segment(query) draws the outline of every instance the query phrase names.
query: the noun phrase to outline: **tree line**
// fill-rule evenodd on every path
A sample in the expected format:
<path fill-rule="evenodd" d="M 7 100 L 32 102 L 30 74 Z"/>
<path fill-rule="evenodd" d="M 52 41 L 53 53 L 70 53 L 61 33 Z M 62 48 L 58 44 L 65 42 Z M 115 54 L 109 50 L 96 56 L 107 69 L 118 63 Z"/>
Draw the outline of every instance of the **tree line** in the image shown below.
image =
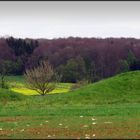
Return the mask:
<path fill-rule="evenodd" d="M 133 70 L 140 70 L 140 39 L 130 38 L 104 38 L 106 39 L 98 38 L 75 38 L 71 37 L 67 38 L 61 38 L 49 40 L 50 39 L 35 39 L 37 40 L 29 39 L 19 39 L 10 37 L 8 38 L 0 38 L 0 73 L 5 73 L 5 75 L 10 74 L 19 75 L 24 74 L 25 70 L 37 67 L 42 60 L 48 60 L 54 69 L 61 77 L 61 82 L 77 82 L 83 80 L 88 80 L 88 82 L 94 82 L 105 78 L 110 77 L 119 73 L 128 71 Z M 4 67 L 8 67 L 7 73 Z"/>

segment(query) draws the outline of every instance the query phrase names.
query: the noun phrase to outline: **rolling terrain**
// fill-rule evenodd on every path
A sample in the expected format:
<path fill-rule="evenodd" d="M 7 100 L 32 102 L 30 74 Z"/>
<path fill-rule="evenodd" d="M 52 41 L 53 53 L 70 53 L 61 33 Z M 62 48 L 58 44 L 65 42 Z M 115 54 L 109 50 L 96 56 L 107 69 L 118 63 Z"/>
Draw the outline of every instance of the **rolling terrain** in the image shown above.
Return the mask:
<path fill-rule="evenodd" d="M 140 128 L 139 130 L 140 121 L 139 117 L 140 113 L 140 71 L 134 71 L 120 74 L 116 76 L 106 79 L 100 81 L 92 84 L 86 85 L 78 89 L 70 90 L 70 84 L 61 84 L 61 89 L 59 86 L 59 93 L 50 93 L 44 97 L 36 95 L 27 96 L 22 93 L 20 88 L 26 88 L 26 85 L 22 76 L 11 77 L 7 77 L 10 85 L 10 89 L 0 89 L 0 138 L 66 138 L 129 138 L 140 138 Z M 63 92 L 63 87 L 69 89 L 68 92 Z M 16 92 L 12 89 L 17 87 L 20 91 Z"/>

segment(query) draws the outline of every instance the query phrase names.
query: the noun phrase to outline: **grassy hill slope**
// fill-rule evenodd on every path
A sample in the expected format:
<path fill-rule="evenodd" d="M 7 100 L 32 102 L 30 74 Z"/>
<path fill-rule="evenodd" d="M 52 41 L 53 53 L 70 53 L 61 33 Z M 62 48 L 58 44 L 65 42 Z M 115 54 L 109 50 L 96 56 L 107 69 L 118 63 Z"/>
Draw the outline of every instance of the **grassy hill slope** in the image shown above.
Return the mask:
<path fill-rule="evenodd" d="M 81 88 L 70 92 L 66 94 L 52 95 L 55 97 L 47 96 L 50 97 L 48 100 L 50 103 L 57 101 L 55 102 L 60 102 L 66 104 L 103 104 L 107 103 L 108 104 L 117 103 L 121 103 L 128 102 L 126 103 L 135 102 L 140 102 L 140 71 L 135 71 L 133 72 L 129 72 L 120 74 L 116 76 L 103 80 L 93 84 L 90 84 Z"/>

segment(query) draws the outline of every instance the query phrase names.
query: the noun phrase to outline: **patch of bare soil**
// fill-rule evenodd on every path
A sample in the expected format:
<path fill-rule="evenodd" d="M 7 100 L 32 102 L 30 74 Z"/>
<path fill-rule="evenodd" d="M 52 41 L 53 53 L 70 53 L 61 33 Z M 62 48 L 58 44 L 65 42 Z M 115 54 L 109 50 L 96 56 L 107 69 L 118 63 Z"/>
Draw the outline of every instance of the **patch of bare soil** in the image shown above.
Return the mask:
<path fill-rule="evenodd" d="M 0 122 L 14 122 L 26 120 L 30 119 L 30 117 L 26 116 L 28 117 L 24 116 L 19 116 L 15 117 L 0 117 Z"/>
<path fill-rule="evenodd" d="M 26 129 L 26 132 L 34 138 L 36 134 L 37 135 L 42 137 L 40 138 L 48 138 L 46 137 L 52 138 L 50 137 L 55 138 L 61 138 L 59 137 L 63 138 L 61 137 L 66 138 L 84 138 L 87 133 L 92 139 L 93 134 L 94 134 L 93 130 L 80 130 L 82 129 L 77 130 L 73 130 L 66 128 L 51 128 L 44 126 L 46 127 L 34 128 L 30 128 Z"/>
<path fill-rule="evenodd" d="M 1 130 L 0 133 L 0 138 L 3 137 L 7 137 L 11 135 L 13 133 L 9 130 Z"/>

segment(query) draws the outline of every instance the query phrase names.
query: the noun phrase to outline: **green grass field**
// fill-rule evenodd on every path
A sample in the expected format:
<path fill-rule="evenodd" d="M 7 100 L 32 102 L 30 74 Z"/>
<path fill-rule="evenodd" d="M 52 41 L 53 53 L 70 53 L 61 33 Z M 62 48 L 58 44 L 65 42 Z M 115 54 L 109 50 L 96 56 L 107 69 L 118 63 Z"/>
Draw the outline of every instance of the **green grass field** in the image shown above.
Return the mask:
<path fill-rule="evenodd" d="M 58 84 L 57 89 L 44 97 L 40 96 L 39 97 L 35 91 L 27 89 L 23 76 L 13 76 L 7 77 L 10 87 L 8 90 L 0 89 L 0 138 L 44 138 L 48 139 L 61 138 L 85 139 L 104 138 L 140 138 L 140 82 L 140 71 L 135 71 L 121 74 L 114 77 L 103 80 L 96 83 L 87 85 L 75 90 L 69 91 L 72 84 L 68 83 L 63 83 Z M 27 95 L 36 95 L 38 96 L 25 96 Z"/>

